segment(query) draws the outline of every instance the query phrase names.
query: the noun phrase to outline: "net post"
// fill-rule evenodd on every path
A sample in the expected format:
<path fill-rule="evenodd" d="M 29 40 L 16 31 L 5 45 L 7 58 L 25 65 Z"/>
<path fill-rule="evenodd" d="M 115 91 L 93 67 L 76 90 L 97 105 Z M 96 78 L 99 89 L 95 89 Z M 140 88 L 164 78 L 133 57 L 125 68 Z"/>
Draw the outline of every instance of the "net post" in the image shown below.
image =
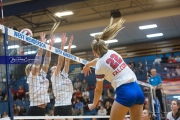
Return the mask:
<path fill-rule="evenodd" d="M 152 102 L 151 102 L 153 113 L 154 116 L 156 116 L 155 113 L 154 103 L 154 99 L 155 95 L 154 96 L 155 93 L 153 87 L 151 85 L 150 89 L 151 97 Z"/>
<path fill-rule="evenodd" d="M 13 110 L 13 103 L 11 91 L 10 84 L 10 75 L 9 64 L 5 64 L 6 68 L 6 87 L 8 91 L 7 90 L 8 98 L 8 107 L 10 118 L 12 120 L 13 120 L 13 115 L 14 117 Z M 3 36 L 4 38 L 4 47 L 5 57 L 6 59 L 8 55 L 9 57 L 8 52 L 8 29 L 9 28 L 5 27 L 4 28 L 5 31 Z"/>

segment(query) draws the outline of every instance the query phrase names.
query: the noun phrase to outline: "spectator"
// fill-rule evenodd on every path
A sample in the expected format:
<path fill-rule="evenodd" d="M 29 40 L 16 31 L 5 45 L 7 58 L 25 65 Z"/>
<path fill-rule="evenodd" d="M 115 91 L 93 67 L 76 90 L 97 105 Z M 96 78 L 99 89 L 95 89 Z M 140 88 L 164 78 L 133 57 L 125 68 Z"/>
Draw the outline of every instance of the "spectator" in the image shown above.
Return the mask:
<path fill-rule="evenodd" d="M 155 120 L 152 114 L 149 110 L 145 109 L 144 108 L 142 115 L 142 120 Z"/>
<path fill-rule="evenodd" d="M 11 77 L 11 85 L 14 86 L 16 82 L 16 79 L 14 74 L 12 74 Z"/>
<path fill-rule="evenodd" d="M 98 111 L 98 116 L 106 116 L 107 112 L 105 108 L 102 106 L 100 106 L 100 109 Z M 98 120 L 107 120 L 105 118 L 101 118 Z"/>
<path fill-rule="evenodd" d="M 54 104 L 54 96 L 53 92 L 51 88 L 48 88 L 48 92 L 50 100 L 50 102 L 53 106 Z"/>
<path fill-rule="evenodd" d="M 139 74 L 143 74 L 144 73 L 143 66 L 142 62 L 140 60 L 138 63 L 138 72 Z"/>
<path fill-rule="evenodd" d="M 109 101 L 107 101 L 105 105 L 105 108 L 107 112 L 107 115 L 110 115 L 111 109 L 111 105 Z"/>
<path fill-rule="evenodd" d="M 96 107 L 96 111 L 100 110 L 101 106 L 102 106 L 102 102 L 100 101 L 99 101 Z"/>
<path fill-rule="evenodd" d="M 88 84 L 86 80 L 84 79 L 82 82 L 81 87 L 81 91 L 82 93 L 85 87 L 87 91 L 88 89 Z"/>
<path fill-rule="evenodd" d="M 72 106 L 74 109 L 76 102 L 77 104 L 77 98 L 75 94 L 74 94 L 71 100 Z"/>
<path fill-rule="evenodd" d="M 5 95 L 0 87 L 0 101 L 4 101 L 5 97 Z"/>
<path fill-rule="evenodd" d="M 175 59 L 174 54 L 175 53 L 171 53 L 171 54 L 168 59 L 168 63 L 173 63 Z"/>
<path fill-rule="evenodd" d="M 176 71 L 174 70 L 176 69 L 172 69 L 171 72 L 172 77 L 176 77 L 178 75 Z"/>
<path fill-rule="evenodd" d="M 136 69 L 133 63 L 130 63 L 129 66 L 132 71 L 136 74 Z"/>
<path fill-rule="evenodd" d="M 178 54 L 175 59 L 177 63 L 178 62 L 179 63 L 180 62 L 180 58 Z"/>
<path fill-rule="evenodd" d="M 25 95 L 25 91 L 22 86 L 19 86 L 19 88 L 16 94 L 17 98 L 17 99 L 24 100 Z"/>
<path fill-rule="evenodd" d="M 150 85 L 151 84 L 153 86 L 156 92 L 156 95 L 160 103 L 161 108 L 163 115 L 164 113 L 164 106 L 162 100 L 162 91 L 161 93 L 162 85 L 162 80 L 160 76 L 158 74 L 157 76 L 156 69 L 152 68 L 154 69 L 151 69 L 151 76 L 148 81 Z"/>
<path fill-rule="evenodd" d="M 76 93 L 77 89 L 76 91 L 76 88 L 73 88 L 73 93 Z"/>
<path fill-rule="evenodd" d="M 82 93 L 79 88 L 78 90 L 77 88 L 76 94 L 75 92 L 76 98 L 77 98 L 81 100 L 82 100 Z"/>
<path fill-rule="evenodd" d="M 148 100 L 148 98 L 145 98 L 143 109 L 149 109 Z"/>
<path fill-rule="evenodd" d="M 82 102 L 80 102 L 80 99 L 77 99 L 77 103 L 75 105 L 75 109 L 76 115 L 83 115 L 83 111 L 84 113 L 83 108 L 84 106 Z"/>
<path fill-rule="evenodd" d="M 130 59 L 129 65 L 133 65 L 131 66 L 136 67 L 136 64 L 132 61 L 134 60 Z"/>
<path fill-rule="evenodd" d="M 16 94 L 14 88 L 11 86 L 10 85 L 11 89 L 12 99 L 15 100 L 16 100 Z"/>
<path fill-rule="evenodd" d="M 20 109 L 19 116 L 25 116 L 26 114 L 26 110 L 24 106 L 21 106 Z"/>
<path fill-rule="evenodd" d="M 161 63 L 168 63 L 168 57 L 166 57 L 166 53 L 165 55 L 164 53 L 161 61 Z"/>
<path fill-rule="evenodd" d="M 9 116 L 7 114 L 5 110 L 2 115 L 2 118 L 5 118 Z"/>
<path fill-rule="evenodd" d="M 178 64 L 176 67 L 176 72 L 179 77 L 180 75 L 180 66 Z"/>
<path fill-rule="evenodd" d="M 18 104 L 14 104 L 13 108 L 14 110 L 14 116 L 18 116 L 19 114 L 19 109 L 20 111 L 19 106 L 16 105 Z"/>
<path fill-rule="evenodd" d="M 72 116 L 76 116 L 76 113 L 73 107 L 72 108 Z"/>
<path fill-rule="evenodd" d="M 105 104 L 108 100 L 110 103 L 113 103 L 114 99 L 114 95 L 113 94 L 110 90 L 111 89 L 107 89 L 107 90 L 104 97 L 104 102 Z"/>
<path fill-rule="evenodd" d="M 167 120 L 179 120 L 180 118 L 180 103 L 177 99 L 176 102 L 174 99 L 171 103 L 171 112 L 168 112 L 167 116 Z"/>
<path fill-rule="evenodd" d="M 83 102 L 84 107 L 84 111 L 88 111 L 89 110 L 88 105 L 90 101 L 87 97 L 86 94 L 83 98 L 82 102 Z"/>
<path fill-rule="evenodd" d="M 13 49 L 9 55 L 10 56 L 23 56 L 24 54 L 24 49 L 25 41 L 21 41 L 20 46 L 19 48 Z"/>
<path fill-rule="evenodd" d="M 74 88 L 77 89 L 81 89 L 81 83 L 78 78 L 76 78 L 76 82 L 74 84 Z"/>
<path fill-rule="evenodd" d="M 156 55 L 156 58 L 153 63 L 153 66 L 158 65 L 156 64 L 160 65 L 161 61 L 162 61 L 160 57 L 158 56 L 160 55 Z"/>
<path fill-rule="evenodd" d="M 89 90 L 88 92 L 86 88 L 85 87 L 83 92 L 82 93 L 83 98 L 85 96 L 89 99 L 90 99 L 90 95 Z"/>

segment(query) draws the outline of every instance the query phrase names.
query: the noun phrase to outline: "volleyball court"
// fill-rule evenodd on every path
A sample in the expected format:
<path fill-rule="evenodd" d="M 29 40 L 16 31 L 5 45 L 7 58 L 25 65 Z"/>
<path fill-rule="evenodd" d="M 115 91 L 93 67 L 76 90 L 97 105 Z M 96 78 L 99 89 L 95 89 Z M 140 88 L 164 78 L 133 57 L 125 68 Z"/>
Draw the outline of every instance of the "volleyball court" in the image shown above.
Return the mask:
<path fill-rule="evenodd" d="M 9 56 L 7 57 L 1 57 L 5 64 L 1 64 L 0 75 L 2 79 L 1 86 L 2 89 L 0 90 L 4 92 L 4 97 L 0 104 L 1 108 L 0 109 L 0 113 L 6 112 L 9 116 L 9 118 L 20 119 L 62 119 L 66 118 L 71 119 L 84 119 L 88 120 L 95 119 L 109 119 L 110 109 L 115 97 L 114 91 L 109 82 L 104 81 L 104 88 L 103 93 L 100 99 L 98 104 L 94 110 L 90 111 L 88 107 L 88 104 L 93 102 L 95 84 L 96 82 L 95 73 L 95 69 L 96 68 L 92 67 L 92 75 L 85 77 L 82 71 L 83 66 L 89 61 L 81 58 L 72 54 L 68 50 L 74 49 L 69 46 L 71 37 L 70 36 L 66 36 L 68 39 L 62 50 L 62 37 L 61 39 L 61 43 L 56 43 L 55 40 L 56 47 L 51 46 L 52 36 L 48 35 L 45 36 L 47 40 L 46 42 L 42 42 L 41 37 L 36 38 L 32 38 L 32 33 L 29 33 L 30 30 L 26 30 L 19 32 L 9 28 L 0 25 L 0 29 L 2 30 L 1 37 L 0 48 L 1 56 Z M 139 84 L 144 92 L 146 98 L 144 108 L 150 109 L 150 110 L 155 116 L 159 116 L 158 109 L 160 108 L 154 108 L 155 104 L 154 103 L 154 91 L 152 87 L 148 84 L 138 81 Z M 34 111 L 40 107 L 44 110 L 45 114 L 44 116 L 39 116 L 40 113 L 34 113 L 38 115 L 33 116 L 29 116 L 27 113 L 31 106 L 38 106 L 30 109 Z M 26 75 L 25 70 L 28 64 L 32 64 L 30 68 L 30 73 L 27 75 L 32 74 L 30 78 Z M 33 66 L 34 64 L 34 70 L 40 70 L 36 72 L 38 77 L 34 78 L 33 75 Z M 57 67 L 61 64 L 59 71 L 57 69 L 57 75 L 53 70 L 58 68 Z M 92 53 L 88 57 L 91 61 L 94 57 Z M 41 102 L 44 106 L 39 106 Z M 43 68 L 48 67 L 47 71 Z M 41 50 L 43 50 L 42 54 L 40 55 Z M 35 81 L 31 82 L 32 78 Z M 67 114 L 66 116 L 62 114 L 61 113 Z M 57 82 L 59 78 L 61 81 Z M 33 89 L 29 88 L 33 86 Z M 50 56 L 45 56 L 48 54 Z"/>

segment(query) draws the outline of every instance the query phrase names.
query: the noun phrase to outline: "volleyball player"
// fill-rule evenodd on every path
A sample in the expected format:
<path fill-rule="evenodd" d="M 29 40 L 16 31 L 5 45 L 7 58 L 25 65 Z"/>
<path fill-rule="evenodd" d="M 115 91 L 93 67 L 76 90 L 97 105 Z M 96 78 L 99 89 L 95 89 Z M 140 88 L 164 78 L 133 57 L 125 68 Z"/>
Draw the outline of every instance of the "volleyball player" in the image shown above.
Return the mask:
<path fill-rule="evenodd" d="M 46 104 L 50 102 L 49 96 L 47 90 L 48 92 L 49 82 L 47 78 L 46 80 L 46 77 L 49 66 L 51 59 L 51 53 L 50 51 L 46 51 L 46 52 L 43 63 L 42 67 L 40 67 L 41 65 L 43 50 L 44 49 L 40 48 L 39 49 L 36 55 L 35 59 L 34 64 L 28 64 L 25 69 L 26 74 L 27 78 L 27 82 L 29 87 L 30 105 L 30 107 L 29 107 L 26 115 L 29 116 L 45 116 L 45 110 Z M 42 33 L 41 32 L 40 37 L 41 42 L 45 43 L 46 42 L 45 35 L 46 34 Z M 54 43 L 54 36 L 51 36 L 50 48 Z"/>
<path fill-rule="evenodd" d="M 58 62 L 57 66 L 52 67 L 51 69 L 52 77 L 51 75 L 52 86 L 55 97 L 55 102 L 54 115 L 57 116 L 71 116 L 72 114 L 72 109 L 71 100 L 73 92 L 73 86 L 71 81 L 68 77 L 68 73 L 69 69 L 70 59 L 66 58 L 65 57 L 65 62 L 63 70 L 61 72 L 61 68 L 63 63 L 64 57 L 59 55 Z M 64 46 L 67 40 L 66 35 L 67 34 L 62 34 L 61 39 L 62 40 L 61 49 L 62 51 L 64 48 Z M 71 47 L 73 39 L 73 36 L 71 36 L 69 43 L 67 52 L 70 53 L 71 53 Z"/>
<path fill-rule="evenodd" d="M 104 41 L 105 40 L 110 40 L 114 38 L 121 29 L 123 29 L 122 25 L 124 21 L 125 20 L 121 19 L 116 23 L 112 24 L 112 18 L 110 24 L 110 25 L 106 27 L 101 35 L 97 35 L 95 36 L 95 40 L 92 41 L 91 45 L 93 53 L 97 58 L 91 61 L 85 65 L 83 69 L 85 76 L 89 74 L 90 70 L 90 66 L 96 66 L 95 72 L 97 81 L 95 91 L 94 99 L 93 104 L 89 104 L 89 108 L 90 110 L 94 109 L 99 100 L 100 97 L 102 93 L 103 87 L 103 80 L 105 79 L 109 81 L 115 90 L 116 92 L 116 98 L 112 106 L 111 112 L 110 115 L 110 120 L 123 120 L 123 119 L 129 110 L 130 110 L 130 114 L 131 120 L 141 120 L 142 116 L 144 97 L 143 93 L 140 87 L 136 82 L 137 80 L 136 76 L 132 70 L 131 70 L 118 53 L 112 50 L 108 50 L 108 48 Z"/>

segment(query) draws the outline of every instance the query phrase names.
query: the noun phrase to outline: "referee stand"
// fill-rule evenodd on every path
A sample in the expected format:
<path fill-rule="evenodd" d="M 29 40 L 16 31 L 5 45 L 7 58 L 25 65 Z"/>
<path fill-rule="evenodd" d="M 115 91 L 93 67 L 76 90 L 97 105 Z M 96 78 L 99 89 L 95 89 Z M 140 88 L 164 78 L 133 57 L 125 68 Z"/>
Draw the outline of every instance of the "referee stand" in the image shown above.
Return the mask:
<path fill-rule="evenodd" d="M 154 98 L 155 104 L 155 112 L 157 120 L 161 120 L 161 118 L 160 107 L 159 100 L 156 98 Z"/>

